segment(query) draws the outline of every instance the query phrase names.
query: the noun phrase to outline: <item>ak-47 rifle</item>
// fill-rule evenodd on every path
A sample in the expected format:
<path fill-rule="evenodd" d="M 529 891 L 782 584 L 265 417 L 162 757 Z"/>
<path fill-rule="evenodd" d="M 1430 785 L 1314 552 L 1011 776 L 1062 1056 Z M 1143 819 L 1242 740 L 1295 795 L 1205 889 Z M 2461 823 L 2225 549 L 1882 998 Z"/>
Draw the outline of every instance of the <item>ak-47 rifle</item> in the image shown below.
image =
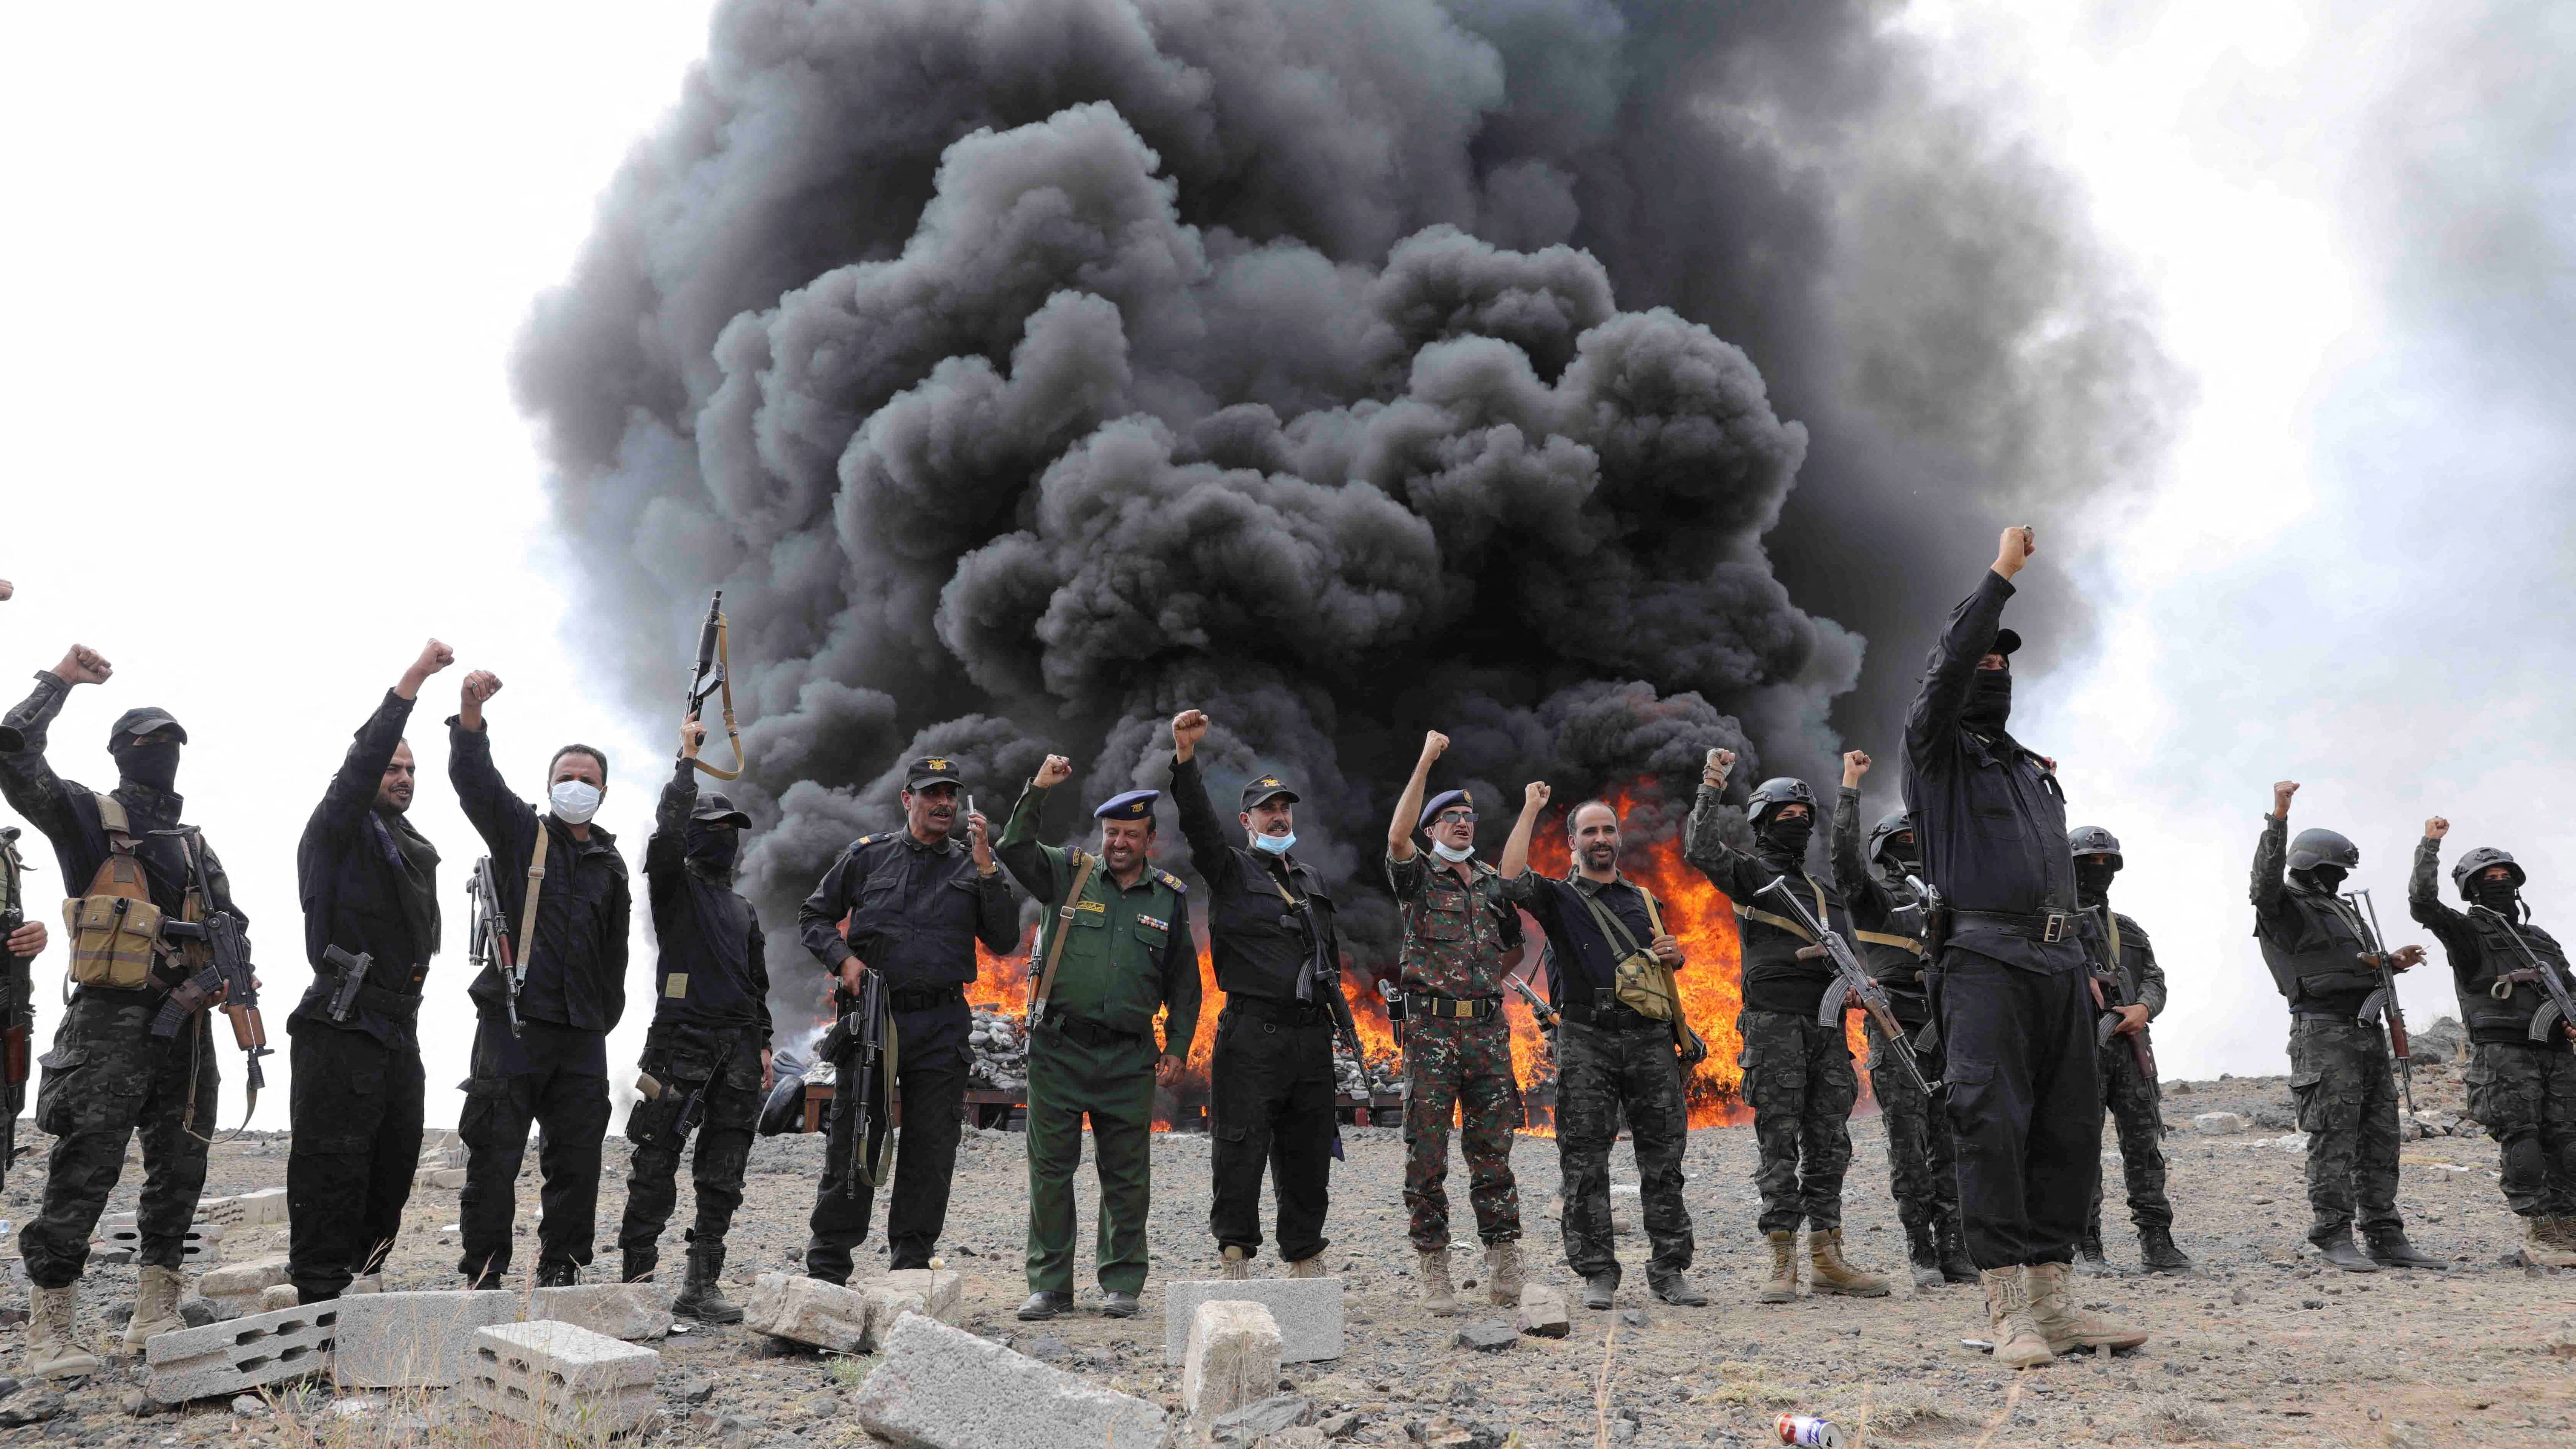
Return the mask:
<path fill-rule="evenodd" d="M 31 962 L 7 949 L 7 939 L 25 924 L 23 876 L 27 868 L 16 846 L 20 833 L 17 827 L 0 827 L 0 1186 L 5 1186 L 7 1173 L 19 1151 L 15 1131 L 17 1116 L 25 1104 L 34 1017 Z"/>
<path fill-rule="evenodd" d="M 2395 973 L 2390 955 L 2384 945 L 2369 891 L 2365 889 L 2344 893 L 2342 898 L 2355 907 L 2355 922 L 2361 929 L 2366 949 L 2363 959 L 2375 969 L 2381 985 L 2364 1000 L 2357 1019 L 2366 1023 L 2384 1014 L 2392 1054 L 2399 1068 L 2403 1094 L 2410 1119 L 2415 1111 L 2411 1093 L 2411 1042 L 2396 989 Z"/>
<path fill-rule="evenodd" d="M 744 764 L 729 677 L 729 623 L 721 608 L 722 590 L 715 593 L 701 630 L 690 684 L 686 692 L 687 716 L 697 716 L 708 696 L 722 692 L 722 719 L 736 758 L 733 769 L 722 769 L 699 757 L 692 762 L 699 771 L 722 780 L 735 780 L 741 775 Z"/>
<path fill-rule="evenodd" d="M 877 1152 L 871 1157 L 868 1147 L 880 1097 L 887 1097 L 898 1070 L 897 1039 L 892 1027 L 888 994 L 879 974 L 862 968 L 858 993 L 835 986 L 837 1018 L 818 1048 L 818 1057 L 831 1063 L 835 1073 L 833 1104 L 826 1145 L 827 1176 L 837 1173 L 844 1198 L 855 1198 L 862 1185 L 873 1187 L 884 1179 L 892 1135 L 880 1132 Z"/>
<path fill-rule="evenodd" d="M 1528 984 L 1520 972 L 1512 971 L 1504 977 L 1505 984 L 1518 993 L 1529 1007 L 1539 1027 L 1552 1041 L 1556 1035 L 1561 1015 Z"/>
<path fill-rule="evenodd" d="M 2564 1044 L 2576 1052 L 2576 1003 L 2561 976 L 2533 951 L 2507 916 L 2483 905 L 2472 904 L 2470 909 L 2494 915 L 2529 964 L 2529 970 L 2548 997 L 2535 1014 L 2527 1035 L 2530 1042 L 2547 1045 Z M 2500 1000 L 2509 998 L 2515 981 L 2500 976 L 2490 994 Z"/>
<path fill-rule="evenodd" d="M 194 1013 L 216 1005 L 230 1018 L 237 1044 L 246 1054 L 246 1129 L 265 1079 L 259 1058 L 273 1052 L 267 1044 L 259 1004 L 255 970 L 243 920 L 232 912 L 217 907 L 206 865 L 206 851 L 197 827 L 187 826 L 153 833 L 180 838 L 189 866 L 191 889 L 206 917 L 200 923 L 163 919 L 163 938 L 199 948 L 186 954 L 198 968 L 167 995 L 150 1031 L 155 1038 L 174 1038 Z"/>
<path fill-rule="evenodd" d="M 468 960 L 477 971 L 488 966 L 495 969 L 503 984 L 508 1025 L 514 1038 L 523 1034 L 517 1003 L 524 981 L 524 968 L 509 934 L 508 917 L 504 910 L 491 857 L 480 857 L 468 878 L 469 910 Z"/>
<path fill-rule="evenodd" d="M 1838 979 L 1823 996 L 1817 1019 L 1820 1025 L 1839 1028 L 1848 1003 L 1855 1000 L 1877 1022 L 1882 1036 L 1921 1091 L 1928 1096 L 1944 1087 L 1942 1082 L 1926 1078 L 1912 1048 L 1910 1037 L 1896 1016 L 1883 988 L 1869 975 L 1848 942 L 1815 915 L 1808 905 L 1788 886 L 1786 877 L 1776 877 L 1756 894 L 1774 897 L 1809 933 L 1814 944 L 1799 953 L 1818 952 L 1834 967 Z"/>
<path fill-rule="evenodd" d="M 2105 935 L 2109 966 L 2091 971 L 2093 994 L 2101 1013 L 2097 1019 L 2097 1048 L 2109 1046 L 2124 1018 L 2119 1008 L 2137 1004 L 2119 960 L 2118 919 L 2105 907 L 2095 911 Z M 2137 1031 L 2126 1035 L 2134 1061 L 2145 1082 L 2157 1081 L 2157 1067 L 2149 1038 L 2149 1027 L 2142 1023 Z"/>

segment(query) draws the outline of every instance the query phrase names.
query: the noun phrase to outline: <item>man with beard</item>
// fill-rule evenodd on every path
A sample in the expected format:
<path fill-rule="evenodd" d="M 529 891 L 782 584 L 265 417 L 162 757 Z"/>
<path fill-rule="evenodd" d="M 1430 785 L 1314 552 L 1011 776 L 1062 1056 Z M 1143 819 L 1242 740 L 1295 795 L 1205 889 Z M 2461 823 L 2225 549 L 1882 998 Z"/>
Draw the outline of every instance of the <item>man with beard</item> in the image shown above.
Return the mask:
<path fill-rule="evenodd" d="M 337 1298 L 356 1277 L 377 1274 L 397 1235 L 418 1166 L 426 1089 L 416 1022 L 427 968 L 440 943 L 436 850 L 407 819 L 416 784 L 416 761 L 402 734 L 423 682 L 453 663 L 453 650 L 433 638 L 363 723 L 298 842 L 297 873 L 313 980 L 291 1015 L 291 1141 L 287 1177 L 290 1230 L 288 1274 L 302 1304 Z"/>
<path fill-rule="evenodd" d="M 1561 882 L 1527 869 L 1534 824 L 1552 793 L 1545 783 L 1531 782 L 1498 866 L 1508 902 L 1529 912 L 1548 937 L 1547 966 L 1551 1000 L 1561 1015 L 1556 1044 L 1558 1075 L 1557 1137 L 1563 1186 L 1561 1231 L 1570 1268 L 1585 1281 L 1584 1306 L 1609 1310 L 1622 1276 L 1614 1246 L 1609 1195 L 1609 1155 L 1624 1116 L 1640 1181 L 1641 1211 L 1650 1246 L 1648 1287 L 1662 1302 L 1702 1307 L 1708 1299 L 1686 1278 L 1696 1244 L 1682 1195 L 1688 1120 L 1682 1074 L 1705 1056 L 1705 1046 L 1677 1022 L 1646 1017 L 1616 997 L 1617 965 L 1642 950 L 1675 971 L 1686 965 L 1679 941 L 1661 928 L 1662 905 L 1619 873 L 1620 819 L 1607 801 L 1585 801 L 1566 817 L 1573 868 Z"/>
<path fill-rule="evenodd" d="M 2107 888 L 2124 863 L 2118 840 L 2104 828 L 2088 825 L 2070 833 L 2078 900 L 2084 914 L 2078 926 L 2103 1010 L 2118 1014 L 2110 1038 L 2098 1048 L 2103 1101 L 2117 1131 L 2129 1207 L 2138 1237 L 2142 1267 L 2157 1273 L 2189 1273 L 2193 1264 L 2172 1241 L 2173 1208 L 2167 1193 L 2159 1083 L 2151 1055 L 2140 1047 L 2149 1024 L 2168 1000 L 2165 979 L 2147 935 L 2133 918 L 2109 910 Z M 2104 1262 L 2101 1226 L 2103 1191 L 2098 1175 L 2080 1251 L 2090 1264 Z"/>
<path fill-rule="evenodd" d="M 1727 844 L 1723 790 L 1736 757 L 1731 750 L 1711 749 L 1687 832 L 1685 857 L 1731 900 L 1740 923 L 1743 1005 L 1738 1018 L 1745 1099 L 1754 1112 L 1758 1159 L 1754 1177 L 1763 1202 L 1757 1225 L 1770 1246 L 1771 1272 L 1756 1301 L 1787 1304 L 1798 1297 L 1797 1234 L 1806 1224 L 1814 1292 L 1877 1298 L 1890 1292 L 1885 1281 L 1851 1266 L 1841 1254 L 1841 1187 L 1851 1156 L 1847 1122 L 1859 1090 L 1842 1024 L 1817 1021 L 1824 993 L 1837 979 L 1819 941 L 1795 919 L 1755 904 L 1761 891 L 1781 879 L 1808 901 L 1825 928 L 1849 939 L 1854 928 L 1838 891 L 1806 871 L 1806 858 L 1817 816 L 1814 791 L 1791 776 L 1766 780 L 1753 791 L 1746 810 L 1756 844 L 1749 855 Z"/>
<path fill-rule="evenodd" d="M 1967 1247 L 1983 1278 L 1997 1362 L 2027 1368 L 2077 1348 L 2133 1347 L 2147 1336 L 2087 1314 L 2067 1299 L 2070 1265 L 2098 1172 L 2101 1115 L 2089 980 L 2076 931 L 2072 858 L 2054 764 L 2007 733 L 2012 689 L 2009 661 L 2021 638 L 1998 624 L 2016 576 L 2036 547 L 2032 529 L 2004 529 L 1996 559 L 1934 647 L 1908 718 L 1903 786 L 1929 885 L 1939 893 L 1945 919 L 1933 934 L 1943 942 L 1928 982 L 1944 1050 L 1947 1109 L 1957 1138 L 1959 1191 Z"/>
<path fill-rule="evenodd" d="M 496 675 L 478 669 L 463 682 L 460 713 L 451 719 L 450 777 L 464 812 L 488 850 L 522 976 L 514 1027 L 496 959 L 468 987 L 479 1016 L 458 1134 L 468 1150 L 467 1181 L 460 1195 L 461 1272 L 473 1288 L 502 1288 L 512 1260 L 515 1187 L 532 1123 L 542 1125 L 538 1286 L 570 1286 L 592 1257 L 603 1142 L 610 1114 L 605 1046 L 623 1011 L 631 899 L 627 870 L 611 833 L 591 822 L 603 798 L 608 770 L 603 752 L 581 743 L 559 747 L 548 764 L 549 808 L 543 815 L 508 788 L 494 762 L 482 710 L 503 685 Z M 537 893 L 533 939 L 517 940 L 529 891 Z"/>
<path fill-rule="evenodd" d="M 672 1303 L 673 1313 L 707 1323 L 738 1323 L 744 1312 L 720 1291 L 728 1231 L 741 1199 L 755 1123 L 773 1074 L 764 935 L 750 903 L 732 887 L 741 833 L 752 822 L 721 792 L 699 792 L 697 759 L 708 732 L 693 710 L 682 722 L 680 756 L 659 800 L 644 865 L 659 954 L 654 1013 L 638 1069 L 651 1087 L 630 1111 L 626 1132 L 634 1147 L 620 1240 L 623 1278 L 631 1282 L 650 1278 L 658 1264 L 658 1237 L 675 1209 L 678 1160 L 693 1126 L 699 1135 L 692 1163 L 696 1221 L 688 1231 L 685 1282 Z"/>
<path fill-rule="evenodd" d="M 977 977 L 976 944 L 998 954 L 1015 949 L 1018 939 L 1017 915 L 982 814 L 963 811 L 963 771 L 954 760 L 933 755 L 910 762 L 901 796 L 905 828 L 862 837 L 841 852 L 799 912 L 801 940 L 855 998 L 865 971 L 879 972 L 889 1000 L 895 1036 L 896 1079 L 904 1113 L 888 1206 L 886 1238 L 894 1271 L 926 1268 L 944 1226 L 962 1124 L 971 1019 L 964 988 Z M 810 1220 L 806 1272 L 823 1281 L 845 1284 L 853 1271 L 852 1251 L 869 1235 L 875 1186 L 863 1181 L 850 1191 L 837 1171 L 826 1170 Z M 861 1159 L 874 1162 L 887 1125 L 883 1115 L 873 1118 Z M 968 838 L 957 838 L 962 816 Z"/>
<path fill-rule="evenodd" d="M 0 719 L 0 736 L 15 732 L 16 747 L 0 754 L 0 795 L 53 844 L 73 923 L 67 976 L 73 992 L 44 1067 L 33 1122 L 52 1136 L 40 1214 L 19 1235 L 32 1300 L 25 1371 L 29 1376 L 66 1378 L 95 1373 L 100 1364 L 76 1335 L 75 1309 L 92 1230 L 122 1171 L 129 1143 L 139 1136 L 145 1175 L 137 1213 L 141 1266 L 136 1305 L 122 1339 L 124 1353 L 138 1356 L 150 1336 L 179 1328 L 183 1250 L 204 1181 L 219 1089 L 210 1008 L 190 1014 L 171 1037 L 155 1037 L 151 1027 L 170 992 L 194 971 L 194 945 L 165 938 L 161 922 L 203 922 L 221 911 L 242 919 L 221 864 L 194 828 L 182 825 L 175 777 L 187 733 L 166 710 L 128 710 L 112 724 L 107 746 L 119 772 L 116 789 L 103 795 L 56 776 L 46 757 L 49 728 L 74 687 L 106 682 L 113 666 L 95 651 L 75 644 L 26 699 Z"/>
<path fill-rule="evenodd" d="M 2532 920 L 2520 893 L 2526 875 L 2510 854 L 2489 846 L 2468 851 L 2451 872 L 2466 912 L 2442 904 L 2434 876 L 2450 823 L 2438 815 L 2427 820 L 2409 881 L 2412 916 L 2435 933 L 2445 946 L 2474 1057 L 2467 1079 L 2469 1113 L 2501 1145 L 2501 1187 L 2510 1209 L 2525 1222 L 2525 1258 L 2545 1268 L 2576 1267 L 2576 1025 L 2560 1016 L 2540 972 L 2551 972 L 2566 991 L 2576 992 L 2565 948 Z"/>
<path fill-rule="evenodd" d="M 1864 848 L 1859 825 L 1859 785 L 1874 763 L 1864 751 L 1846 752 L 1832 829 L 1831 856 L 1835 880 L 1853 920 L 1852 942 L 1917 1052 L 1926 1075 L 1938 1079 L 1937 1048 L 1930 1045 L 1924 903 L 1908 878 L 1920 871 L 1914 831 L 1904 810 L 1888 813 L 1875 824 Z M 1964 1244 L 1955 1173 L 1955 1139 L 1946 1113 L 1903 1067 L 1875 1017 L 1862 1019 L 1871 1053 L 1871 1081 L 1886 1129 L 1892 1188 L 1908 1238 L 1910 1263 L 1917 1288 L 1980 1280 Z"/>
<path fill-rule="evenodd" d="M 1405 923 L 1401 970 L 1407 1161 L 1404 1192 L 1424 1307 L 1436 1317 L 1460 1312 L 1449 1274 L 1448 1137 L 1453 1115 L 1461 1120 L 1462 1150 L 1479 1237 L 1486 1247 L 1485 1275 L 1490 1303 L 1516 1306 L 1523 1286 L 1517 1194 L 1508 1156 L 1523 1113 L 1512 1062 L 1510 1030 L 1502 1011 L 1503 980 L 1520 959 L 1520 912 L 1505 900 L 1498 873 L 1473 858 L 1476 806 L 1465 790 L 1450 790 L 1424 802 L 1428 773 L 1450 740 L 1431 731 L 1390 821 L 1385 869 Z M 1417 827 L 1428 835 L 1436 864 L 1414 846 Z"/>
<path fill-rule="evenodd" d="M 1072 774 L 1068 759 L 1050 755 L 1015 805 L 995 854 L 1047 912 L 1032 961 L 1036 992 L 1030 1020 L 1027 1129 L 1031 1205 L 1026 1262 L 1031 1295 L 1016 1314 L 1023 1321 L 1050 1320 L 1072 1304 L 1077 1229 L 1074 1194 L 1085 1117 L 1091 1124 L 1100 1189 L 1096 1271 L 1105 1316 L 1135 1317 L 1146 1273 L 1154 1093 L 1178 1081 L 1195 1032 L 1202 994 L 1184 884 L 1150 865 L 1158 791 L 1136 790 L 1115 796 L 1092 811 L 1101 826 L 1098 854 L 1047 847 L 1037 841 L 1047 792 Z M 1155 1047 L 1154 1018 L 1166 1012 L 1162 1046 Z"/>
<path fill-rule="evenodd" d="M 1194 866 L 1207 885 L 1211 956 L 1218 987 L 1226 994 L 1213 1048 L 1211 1109 L 1213 1196 L 1210 1219 L 1225 1279 L 1244 1279 L 1261 1242 L 1259 1212 L 1262 1178 L 1268 1170 L 1277 1204 L 1277 1250 L 1293 1278 L 1322 1278 L 1330 1164 L 1337 1139 L 1333 1045 L 1335 1021 L 1328 1002 L 1340 961 L 1334 905 L 1315 870 L 1293 857 L 1295 792 L 1277 774 L 1258 774 L 1242 790 L 1238 820 L 1246 845 L 1231 845 L 1209 799 L 1195 750 L 1210 728 L 1209 716 L 1193 708 L 1174 717 L 1172 793 Z"/>
<path fill-rule="evenodd" d="M 2285 824 L 2298 782 L 2278 781 L 2253 861 L 2250 889 L 2262 955 L 2291 1012 L 2291 1084 L 2300 1129 L 2310 1135 L 2306 1178 L 2313 1219 L 2309 1237 L 2326 1261 L 2346 1271 L 2371 1272 L 2383 1266 L 2446 1269 L 2448 1264 L 2411 1247 L 2396 1207 L 2400 1130 L 2389 1046 L 2371 998 L 2379 988 L 2379 958 L 2369 953 L 2363 920 L 2337 892 L 2360 857 L 2356 845 L 2335 831 L 2312 828 L 2289 840 Z M 2391 952 L 2388 968 L 2403 973 L 2425 957 L 2421 945 Z M 2367 1257 L 2353 1242 L 2356 1217 L 2369 1246 Z"/>

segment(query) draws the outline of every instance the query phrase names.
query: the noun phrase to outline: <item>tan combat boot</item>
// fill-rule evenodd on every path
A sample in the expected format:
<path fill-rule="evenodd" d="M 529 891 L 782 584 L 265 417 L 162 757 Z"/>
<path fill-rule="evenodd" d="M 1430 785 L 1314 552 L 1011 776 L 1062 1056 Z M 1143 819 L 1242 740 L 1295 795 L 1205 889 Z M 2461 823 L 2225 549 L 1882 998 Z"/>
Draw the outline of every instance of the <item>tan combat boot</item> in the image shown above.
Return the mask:
<path fill-rule="evenodd" d="M 81 1344 L 74 1324 L 79 1283 L 52 1288 L 32 1287 L 25 1373 L 30 1378 L 74 1378 L 98 1373 L 102 1362 Z"/>
<path fill-rule="evenodd" d="M 2071 1265 L 2063 1263 L 2025 1265 L 2030 1318 L 2053 1353 L 2107 1346 L 2115 1350 L 2138 1347 L 2149 1335 L 2084 1312 L 2067 1299 L 2067 1287 L 2071 1277 Z"/>
<path fill-rule="evenodd" d="M 1452 1286 L 1447 1248 L 1418 1251 L 1418 1279 L 1423 1307 L 1429 1315 L 1442 1317 L 1459 1315 L 1461 1308 Z"/>
<path fill-rule="evenodd" d="M 1320 1279 L 1328 1276 L 1320 1253 L 1288 1264 L 1288 1277 L 1295 1279 Z"/>
<path fill-rule="evenodd" d="M 2535 1216 L 2525 1219 L 2525 1239 L 2523 1252 L 2528 1262 L 2543 1268 L 2576 1267 L 2576 1248 L 2571 1248 L 2561 1225 L 2567 1220 Z"/>
<path fill-rule="evenodd" d="M 1771 1275 L 1756 1300 L 1763 1303 L 1789 1303 L 1798 1298 L 1797 1236 L 1794 1230 L 1768 1233 L 1768 1240 L 1772 1256 Z"/>
<path fill-rule="evenodd" d="M 1486 1269 L 1490 1303 L 1497 1306 L 1516 1306 L 1520 1303 L 1524 1282 L 1524 1273 L 1518 1240 L 1503 1240 L 1488 1246 Z"/>
<path fill-rule="evenodd" d="M 1812 1286 L 1815 1293 L 1867 1297 L 1886 1297 L 1890 1291 L 1887 1281 L 1851 1266 L 1841 1253 L 1841 1229 L 1819 1230 L 1811 1228 L 1808 1234 Z"/>
<path fill-rule="evenodd" d="M 2052 1363 L 2055 1356 L 2030 1317 L 2030 1298 L 2022 1267 L 1981 1270 L 1980 1277 L 1987 1298 L 1994 1359 L 1998 1363 L 2016 1370 Z"/>
<path fill-rule="evenodd" d="M 123 1352 L 129 1356 L 141 1356 L 148 1340 L 155 1335 L 182 1329 L 185 1325 L 178 1312 L 178 1303 L 186 1288 L 186 1276 L 176 1268 L 147 1265 L 140 1270 L 139 1291 L 134 1311 L 122 1339 Z"/>
<path fill-rule="evenodd" d="M 1250 1276 L 1248 1256 L 1243 1249 L 1237 1246 L 1227 1246 L 1222 1250 L 1221 1280 L 1232 1281 L 1248 1280 Z"/>

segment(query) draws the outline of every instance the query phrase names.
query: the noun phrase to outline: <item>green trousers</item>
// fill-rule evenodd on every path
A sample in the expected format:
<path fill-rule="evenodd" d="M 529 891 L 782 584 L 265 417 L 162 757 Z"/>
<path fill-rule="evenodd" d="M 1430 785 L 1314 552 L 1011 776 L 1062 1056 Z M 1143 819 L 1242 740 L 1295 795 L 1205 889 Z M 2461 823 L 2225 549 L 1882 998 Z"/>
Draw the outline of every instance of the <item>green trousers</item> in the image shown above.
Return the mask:
<path fill-rule="evenodd" d="M 1096 1276 L 1103 1291 L 1138 1295 L 1146 1278 L 1151 1139 L 1156 1049 L 1144 1039 L 1114 1039 L 1097 1046 L 1073 1039 L 1051 1023 L 1035 1033 L 1030 1052 L 1026 1141 L 1029 1166 L 1028 1282 L 1032 1291 L 1072 1293 L 1077 1228 L 1073 1180 L 1081 1162 L 1083 1119 L 1090 1115 L 1100 1189 Z"/>

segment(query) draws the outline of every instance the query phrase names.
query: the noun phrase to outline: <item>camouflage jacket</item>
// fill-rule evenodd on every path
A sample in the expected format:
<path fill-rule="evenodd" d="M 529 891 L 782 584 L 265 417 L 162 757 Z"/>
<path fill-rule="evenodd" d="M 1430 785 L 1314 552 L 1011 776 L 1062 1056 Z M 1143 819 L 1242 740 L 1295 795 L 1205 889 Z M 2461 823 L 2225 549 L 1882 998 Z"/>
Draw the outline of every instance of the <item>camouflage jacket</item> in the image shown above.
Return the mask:
<path fill-rule="evenodd" d="M 1407 990 L 1456 997 L 1498 996 L 1502 991 L 1507 958 L 1523 944 L 1519 911 L 1505 899 L 1501 878 L 1482 861 L 1470 862 L 1471 879 L 1463 882 L 1455 871 L 1442 866 L 1424 849 L 1405 860 L 1386 859 L 1388 879 L 1405 920 L 1400 986 Z"/>

